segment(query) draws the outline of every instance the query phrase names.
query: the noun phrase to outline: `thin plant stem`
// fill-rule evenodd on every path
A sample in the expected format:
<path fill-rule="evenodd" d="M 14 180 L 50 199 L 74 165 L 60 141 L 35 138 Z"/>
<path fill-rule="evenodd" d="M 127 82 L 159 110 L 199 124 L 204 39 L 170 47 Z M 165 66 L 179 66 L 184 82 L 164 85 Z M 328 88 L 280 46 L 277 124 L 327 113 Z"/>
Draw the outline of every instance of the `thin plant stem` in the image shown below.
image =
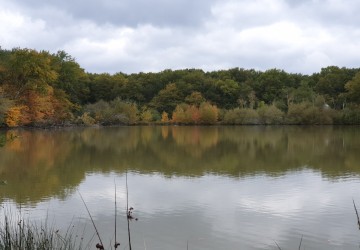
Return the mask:
<path fill-rule="evenodd" d="M 303 239 L 303 234 L 300 241 L 299 248 L 298 249 L 300 250 L 301 248 L 302 241 Z"/>
<path fill-rule="evenodd" d="M 360 220 L 356 205 L 355 204 L 354 200 L 353 198 L 353 203 L 357 218 L 357 221 L 359 229 L 360 231 Z"/>
<path fill-rule="evenodd" d="M 93 225 L 97 235 L 100 242 L 101 246 L 104 246 L 102 242 L 101 238 L 96 226 L 94 221 L 88 208 L 79 190 L 78 192 L 83 203 L 88 213 Z"/>
<path fill-rule="evenodd" d="M 129 211 L 128 202 L 128 188 L 127 173 L 127 169 L 126 171 L 126 201 L 127 199 L 126 206 L 126 215 L 127 219 L 128 233 L 129 249 L 130 250 L 132 250 L 131 244 L 131 240 L 130 225 Z"/>
<path fill-rule="evenodd" d="M 280 246 L 278 245 L 276 241 L 274 241 L 279 250 L 281 250 Z"/>
<path fill-rule="evenodd" d="M 120 245 L 117 241 L 117 192 L 115 179 L 114 178 L 115 194 L 115 226 L 114 224 L 115 228 L 115 246 L 114 244 L 115 249 Z"/>

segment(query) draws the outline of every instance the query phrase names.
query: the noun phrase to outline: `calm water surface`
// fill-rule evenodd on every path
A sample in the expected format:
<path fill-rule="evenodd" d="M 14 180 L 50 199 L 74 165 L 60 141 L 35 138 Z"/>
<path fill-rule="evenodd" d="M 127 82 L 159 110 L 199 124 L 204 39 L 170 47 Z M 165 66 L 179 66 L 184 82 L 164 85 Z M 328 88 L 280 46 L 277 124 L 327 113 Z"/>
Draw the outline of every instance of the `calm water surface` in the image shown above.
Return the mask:
<path fill-rule="evenodd" d="M 360 239 L 352 199 L 360 206 L 360 127 L 177 127 L 160 127 L 147 127 L 82 128 L 55 130 L 22 130 L 0 131 L 0 138 L 8 137 L 9 141 L 0 140 L 0 189 L 1 213 L 20 214 L 35 221 L 48 221 L 63 232 L 74 224 L 74 232 L 94 249 L 97 242 L 91 222 L 78 192 L 83 196 L 106 246 L 114 241 L 114 197 L 116 188 L 118 209 L 118 237 L 121 243 L 120 249 L 127 249 L 127 227 L 125 215 L 126 200 L 125 175 L 128 170 L 129 205 L 135 207 L 134 214 L 140 220 L 131 222 L 132 241 L 133 249 L 188 249 L 212 249 L 278 249 L 277 244 L 283 249 L 298 249 L 302 237 L 301 249 L 359 249 Z"/>

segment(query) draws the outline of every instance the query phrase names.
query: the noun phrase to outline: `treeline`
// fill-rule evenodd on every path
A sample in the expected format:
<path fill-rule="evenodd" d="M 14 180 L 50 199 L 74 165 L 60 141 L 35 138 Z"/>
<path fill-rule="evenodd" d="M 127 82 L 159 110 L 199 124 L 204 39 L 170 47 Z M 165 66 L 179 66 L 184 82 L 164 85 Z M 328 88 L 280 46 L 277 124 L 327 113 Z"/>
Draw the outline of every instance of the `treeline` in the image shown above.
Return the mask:
<path fill-rule="evenodd" d="M 341 68 L 334 66 L 323 68 L 320 72 L 309 75 L 288 73 L 278 69 L 270 69 L 264 72 L 251 69 L 237 68 L 208 72 L 199 69 L 167 70 L 158 73 L 116 74 L 95 74 L 85 72 L 72 56 L 63 51 L 52 54 L 46 51 L 16 48 L 11 50 L 0 49 L 0 126 L 6 127 L 27 126 L 61 126 L 75 124 L 93 125 L 130 124 L 154 123 L 163 124 L 315 124 L 360 124 L 360 68 Z"/>

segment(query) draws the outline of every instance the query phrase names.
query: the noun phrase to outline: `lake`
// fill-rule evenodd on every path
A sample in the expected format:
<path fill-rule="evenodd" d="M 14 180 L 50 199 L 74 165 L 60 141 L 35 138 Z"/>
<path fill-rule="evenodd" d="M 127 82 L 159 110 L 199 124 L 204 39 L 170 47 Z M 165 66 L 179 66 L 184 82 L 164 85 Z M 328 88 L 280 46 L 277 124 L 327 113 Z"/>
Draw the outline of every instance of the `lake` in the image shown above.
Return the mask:
<path fill-rule="evenodd" d="M 128 181 L 129 205 L 134 207 L 133 216 L 139 219 L 130 222 L 132 245 L 133 249 L 165 250 L 192 249 L 298 249 L 301 241 L 301 249 L 358 249 L 360 245 L 360 233 L 353 204 L 353 198 L 360 210 L 360 127 L 325 126 L 309 127 L 287 126 L 272 127 L 266 126 L 211 127 L 191 126 L 138 126 L 134 127 L 76 128 L 53 130 L 16 130 L 0 131 L 0 135 L 9 139 L 0 146 L 0 187 L 1 213 L 21 214 L 21 216 L 37 223 L 45 220 L 63 233 L 72 226 L 77 238 L 89 243 L 89 248 L 94 249 L 98 240 L 86 209 L 80 198 L 81 193 L 106 247 L 114 242 L 115 190 L 117 203 L 117 237 L 121 244 L 120 249 L 127 249 L 126 192 L 126 176 Z"/>

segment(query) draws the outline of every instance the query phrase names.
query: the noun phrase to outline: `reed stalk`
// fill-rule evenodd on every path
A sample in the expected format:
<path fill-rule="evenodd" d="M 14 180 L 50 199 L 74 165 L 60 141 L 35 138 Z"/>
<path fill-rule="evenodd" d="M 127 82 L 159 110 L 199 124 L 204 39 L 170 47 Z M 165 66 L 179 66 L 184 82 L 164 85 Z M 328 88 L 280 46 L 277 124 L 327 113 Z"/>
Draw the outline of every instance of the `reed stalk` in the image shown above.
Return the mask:
<path fill-rule="evenodd" d="M 353 198 L 353 203 L 355 212 L 357 217 L 357 223 L 360 231 L 360 220 L 358 212 L 356 205 L 354 201 L 354 200 Z"/>
<path fill-rule="evenodd" d="M 115 220 L 114 224 L 115 230 L 114 229 L 115 233 L 114 232 L 115 236 L 115 242 L 114 246 L 116 250 L 119 245 L 120 247 L 120 243 L 117 242 L 117 196 L 116 183 L 114 179 L 115 195 Z"/>
<path fill-rule="evenodd" d="M 0 226 L 0 249 L 25 249 L 29 250 L 42 249 L 61 249 L 68 250 L 81 249 L 83 243 L 76 238 L 78 237 L 74 237 L 73 227 L 69 227 L 65 233 L 66 234 L 62 234 L 52 226 L 49 226 L 48 223 L 37 225 L 29 221 L 25 221 L 24 219 L 11 216 L 5 215 L 3 223 Z"/>
<path fill-rule="evenodd" d="M 128 238 L 129 246 L 129 250 L 132 250 L 131 241 L 130 224 L 130 218 L 128 202 L 128 185 L 127 174 L 127 170 L 126 172 L 126 212 L 127 222 Z"/>
<path fill-rule="evenodd" d="M 104 249 L 104 245 L 103 244 L 99 233 L 94 221 L 88 208 L 80 192 L 78 190 L 78 192 L 83 203 L 87 211 L 92 223 L 97 235 L 100 242 L 96 244 L 96 248 L 103 250 Z"/>

